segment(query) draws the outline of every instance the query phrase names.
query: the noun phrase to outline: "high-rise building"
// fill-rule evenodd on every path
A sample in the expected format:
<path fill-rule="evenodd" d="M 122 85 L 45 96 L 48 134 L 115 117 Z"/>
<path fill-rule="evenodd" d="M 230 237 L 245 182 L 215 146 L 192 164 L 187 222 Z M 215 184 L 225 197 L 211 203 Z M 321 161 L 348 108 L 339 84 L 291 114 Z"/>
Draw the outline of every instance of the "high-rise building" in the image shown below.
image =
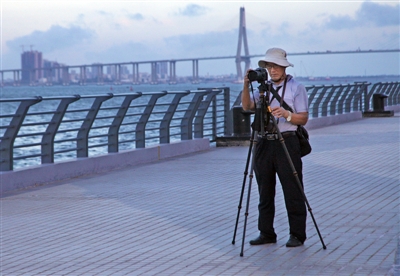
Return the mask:
<path fill-rule="evenodd" d="M 43 76 L 42 67 L 43 66 L 42 53 L 37 51 L 31 51 L 26 51 L 21 54 L 21 64 L 22 74 L 21 78 L 22 82 L 26 83 L 30 83 L 38 81 Z"/>
<path fill-rule="evenodd" d="M 95 79 L 100 79 L 102 76 L 102 64 L 100 63 L 93 63 L 91 67 L 92 67 L 92 71 L 91 69 L 92 74 L 92 78 Z"/>
<path fill-rule="evenodd" d="M 157 70 L 156 68 L 157 72 L 156 73 L 163 79 L 167 77 L 168 73 L 168 62 L 161 62 L 157 63 Z"/>
<path fill-rule="evenodd" d="M 121 68 L 121 73 L 127 75 L 129 75 L 129 70 L 127 66 L 125 65 L 124 64 Z"/>
<path fill-rule="evenodd" d="M 110 65 L 112 66 L 107 66 L 107 74 L 111 76 L 113 78 L 115 77 L 116 73 L 116 66 L 114 65 Z"/>
<path fill-rule="evenodd" d="M 43 77 L 47 79 L 48 82 L 59 82 L 62 78 L 62 73 L 60 67 L 64 66 L 65 65 L 54 61 L 49 61 L 44 59 L 43 62 Z"/>

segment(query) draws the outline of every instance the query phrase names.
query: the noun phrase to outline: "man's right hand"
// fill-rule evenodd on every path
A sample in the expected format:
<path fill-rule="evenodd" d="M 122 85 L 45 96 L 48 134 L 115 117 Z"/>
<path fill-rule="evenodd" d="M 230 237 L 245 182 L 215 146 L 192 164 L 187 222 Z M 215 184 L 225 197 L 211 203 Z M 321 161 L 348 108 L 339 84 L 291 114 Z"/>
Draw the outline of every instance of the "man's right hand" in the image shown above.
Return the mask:
<path fill-rule="evenodd" d="M 246 73 L 243 80 L 244 85 L 244 89 L 246 87 L 248 88 L 250 84 L 250 82 L 248 78 L 248 74 L 250 70 L 251 70 L 253 69 L 248 69 L 246 72 Z"/>
<path fill-rule="evenodd" d="M 248 69 L 243 79 L 243 88 L 241 98 L 242 102 L 242 106 L 244 110 L 254 110 L 254 104 L 251 100 L 250 98 L 250 94 L 249 89 L 250 81 L 248 78 L 248 72 L 253 69 Z"/>

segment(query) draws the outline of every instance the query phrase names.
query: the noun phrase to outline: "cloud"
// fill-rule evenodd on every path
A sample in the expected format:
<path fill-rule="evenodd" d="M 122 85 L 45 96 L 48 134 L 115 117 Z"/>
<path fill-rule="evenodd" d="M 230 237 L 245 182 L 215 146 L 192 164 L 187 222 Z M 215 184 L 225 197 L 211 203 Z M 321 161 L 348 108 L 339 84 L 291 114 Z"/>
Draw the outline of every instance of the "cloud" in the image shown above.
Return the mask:
<path fill-rule="evenodd" d="M 362 18 L 366 23 L 371 22 L 380 27 L 387 26 L 400 25 L 400 15 L 399 4 L 395 6 L 384 5 L 380 5 L 375 3 L 369 2 L 364 2 L 361 7 L 361 8 L 357 13 L 357 18 L 361 20 Z"/>
<path fill-rule="evenodd" d="M 195 35 L 191 34 L 181 35 L 164 38 L 162 42 L 152 45 L 147 44 L 140 42 L 129 41 L 124 43 L 116 44 L 102 51 L 95 52 L 93 51 L 85 53 L 85 58 L 91 62 L 111 63 L 116 62 L 143 61 L 170 59 L 191 58 L 213 56 L 227 56 L 236 54 L 237 40 L 238 35 L 236 30 L 231 32 L 215 32 Z"/>
<path fill-rule="evenodd" d="M 192 17 L 204 15 L 209 9 L 207 7 L 198 5 L 196 4 L 188 4 L 183 10 L 181 9 L 179 10 L 178 15 Z"/>
<path fill-rule="evenodd" d="M 337 16 L 331 15 L 328 21 L 324 26 L 331 29 L 339 30 L 358 27 L 371 26 L 385 27 L 386 26 L 397 26 L 400 24 L 399 5 L 393 6 L 387 5 L 383 5 L 367 1 L 362 3 L 360 9 L 356 11 L 354 18 L 347 16 Z"/>
<path fill-rule="evenodd" d="M 238 35 L 237 29 L 232 31 L 216 32 L 210 32 L 202 34 L 188 34 L 168 37 L 164 39 L 165 44 L 165 48 L 172 49 L 170 55 L 174 55 L 176 59 L 183 54 L 181 53 L 185 53 L 186 57 L 193 57 L 216 56 L 228 56 L 234 54 L 236 51 Z"/>
<path fill-rule="evenodd" d="M 56 50 L 65 49 L 91 39 L 96 36 L 96 32 L 90 29 L 85 29 L 78 26 L 72 26 L 68 28 L 63 27 L 58 25 L 53 25 L 46 31 L 35 31 L 28 35 L 22 36 L 6 42 L 7 46 L 14 51 L 18 51 L 22 45 L 26 46 L 31 45 L 43 52 L 51 52 Z"/>
<path fill-rule="evenodd" d="M 154 52 L 156 51 L 147 45 L 142 43 L 134 42 L 130 41 L 130 42 L 123 43 L 114 45 L 103 51 L 98 52 L 88 51 L 85 54 L 85 58 L 91 62 L 110 63 L 124 62 L 135 61 L 154 60 L 164 58 L 166 57 L 161 55 L 155 55 Z"/>
<path fill-rule="evenodd" d="M 103 16 L 109 16 L 113 14 L 110 13 L 102 10 L 98 10 L 100 11 L 97 11 L 97 13 Z"/>
<path fill-rule="evenodd" d="M 135 14 L 128 14 L 127 16 L 128 18 L 136 21 L 140 21 L 144 19 L 144 17 L 141 13 L 137 13 Z"/>

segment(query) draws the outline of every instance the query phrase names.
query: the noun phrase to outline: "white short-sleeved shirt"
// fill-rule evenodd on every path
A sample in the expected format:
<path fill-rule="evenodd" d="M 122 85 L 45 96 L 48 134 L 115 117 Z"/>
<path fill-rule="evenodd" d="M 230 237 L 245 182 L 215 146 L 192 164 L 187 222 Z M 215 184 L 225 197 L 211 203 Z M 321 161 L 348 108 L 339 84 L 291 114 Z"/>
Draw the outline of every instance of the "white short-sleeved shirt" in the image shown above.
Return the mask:
<path fill-rule="evenodd" d="M 308 99 L 307 92 L 304 86 L 298 82 L 289 74 L 286 86 L 286 90 L 284 96 L 284 101 L 293 109 L 294 113 L 304 112 L 308 112 Z M 287 122 L 285 118 L 276 118 L 276 121 L 281 132 L 290 131 L 294 131 L 297 129 L 297 125 L 292 124 L 291 122 Z M 271 108 L 273 107 L 280 106 L 280 102 L 274 98 L 270 103 Z M 254 92 L 254 100 L 257 102 L 259 99 L 259 91 L 257 88 Z M 283 86 L 283 82 L 277 86 L 273 83 L 273 88 L 276 90 L 279 86 Z M 277 93 L 282 97 L 283 87 L 281 87 Z M 273 98 L 272 92 L 269 92 L 269 99 Z M 252 95 L 251 100 L 253 101 Z"/>

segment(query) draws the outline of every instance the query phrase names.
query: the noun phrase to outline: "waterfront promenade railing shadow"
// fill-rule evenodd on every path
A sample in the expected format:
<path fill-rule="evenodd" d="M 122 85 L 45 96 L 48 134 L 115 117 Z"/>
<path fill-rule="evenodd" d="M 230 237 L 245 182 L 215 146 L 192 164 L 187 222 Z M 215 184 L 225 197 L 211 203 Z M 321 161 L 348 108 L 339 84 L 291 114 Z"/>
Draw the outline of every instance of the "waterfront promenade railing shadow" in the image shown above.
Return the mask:
<path fill-rule="evenodd" d="M 233 125 L 241 122 L 234 122 L 231 105 L 240 105 L 240 95 L 232 102 L 229 87 L 202 89 L 194 91 L 165 91 L 146 93 L 107 94 L 97 95 L 17 98 L 0 99 L 1 114 L 0 137 L 0 171 L 5 182 L 4 173 L 38 166 L 59 163 L 69 160 L 76 161 L 98 156 L 114 154 L 123 152 L 191 141 L 206 140 L 208 145 L 219 137 L 232 135 Z M 381 100 L 385 101 L 386 109 L 400 105 L 400 82 L 380 83 L 371 84 L 366 82 L 343 85 L 306 86 L 309 96 L 310 127 L 317 127 L 316 119 L 330 118 L 322 124 L 339 123 L 330 119 L 343 115 L 356 113 L 355 118 L 362 118 L 362 112 L 370 110 L 373 105 L 373 96 L 377 94 L 381 95 Z M 177 155 L 176 147 L 171 150 Z M 186 146 L 202 149 L 192 145 Z M 157 153 L 160 158 L 160 147 Z M 349 120 L 348 115 L 344 120 Z"/>

